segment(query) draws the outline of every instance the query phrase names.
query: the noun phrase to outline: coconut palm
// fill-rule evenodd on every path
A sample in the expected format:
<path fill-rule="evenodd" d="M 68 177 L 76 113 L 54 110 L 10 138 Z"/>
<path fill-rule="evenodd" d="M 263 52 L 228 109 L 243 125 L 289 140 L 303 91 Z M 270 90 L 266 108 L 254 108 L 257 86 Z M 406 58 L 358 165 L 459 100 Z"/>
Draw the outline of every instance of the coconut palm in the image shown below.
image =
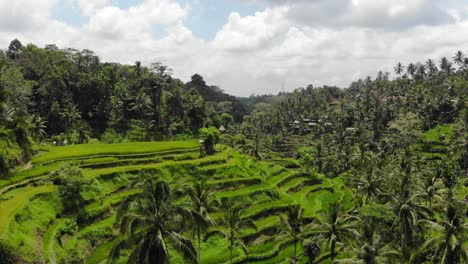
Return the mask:
<path fill-rule="evenodd" d="M 216 208 L 213 206 L 214 198 L 212 190 L 207 186 L 205 182 L 196 182 L 193 186 L 189 186 L 185 189 L 187 194 L 190 199 L 190 203 L 192 207 L 191 213 L 193 217 L 194 232 L 197 238 L 198 246 L 198 262 L 201 263 L 201 238 L 202 232 L 206 232 L 210 226 L 214 226 L 215 222 L 213 218 L 210 216 L 210 212 Z"/>
<path fill-rule="evenodd" d="M 452 264 L 453 263 L 468 263 L 468 247 L 466 243 L 468 236 L 468 230 L 466 223 L 464 223 L 464 212 L 458 208 L 452 203 L 448 203 L 446 211 L 446 218 L 440 223 L 429 221 L 423 222 L 428 225 L 430 228 L 439 233 L 435 237 L 431 238 L 424 243 L 421 249 L 422 253 L 427 249 L 431 248 L 435 250 L 435 252 L 432 258 L 432 263 Z"/>
<path fill-rule="evenodd" d="M 81 115 L 76 105 L 71 103 L 69 103 L 63 110 L 60 114 L 60 116 L 63 120 L 65 124 L 65 130 L 67 131 L 68 129 L 73 127 L 75 123 L 81 119 Z"/>
<path fill-rule="evenodd" d="M 45 129 L 47 128 L 46 123 L 47 123 L 40 115 L 36 114 L 34 114 L 31 118 L 31 133 L 35 139 L 43 139 L 46 135 Z"/>
<path fill-rule="evenodd" d="M 416 68 L 415 64 L 411 63 L 409 64 L 408 64 L 407 68 L 407 72 L 413 79 L 414 77 L 416 72 Z"/>
<path fill-rule="evenodd" d="M 313 264 L 316 258 L 319 256 L 320 252 L 320 247 L 316 241 L 308 239 L 305 239 L 303 243 L 303 247 L 304 255 L 308 257 L 308 264 Z"/>
<path fill-rule="evenodd" d="M 452 65 L 446 57 L 442 57 L 444 58 L 441 58 L 440 63 L 440 68 L 444 73 L 449 74 L 452 72 Z"/>
<path fill-rule="evenodd" d="M 383 179 L 377 175 L 375 168 L 371 167 L 369 169 L 363 172 L 361 176 L 357 181 L 357 191 L 356 191 L 359 196 L 363 198 L 363 200 L 364 204 L 368 203 L 371 198 L 383 193 L 381 186 Z"/>
<path fill-rule="evenodd" d="M 399 61 L 396 66 L 394 68 L 394 72 L 399 76 L 401 76 L 404 71 L 404 67 L 405 68 Z"/>
<path fill-rule="evenodd" d="M 137 95 L 133 98 L 133 102 L 130 105 L 130 110 L 134 111 L 138 114 L 140 119 L 144 119 L 143 118 L 146 113 L 146 111 L 150 109 L 150 106 L 151 102 L 149 96 L 142 90 L 140 90 Z"/>
<path fill-rule="evenodd" d="M 119 241 L 112 249 L 109 254 L 109 261 L 113 263 L 117 262 L 121 249 L 130 249 L 132 250 L 127 263 L 141 263 L 162 264 L 170 262 L 170 255 L 168 244 L 170 241 L 175 250 L 179 251 L 185 258 L 187 262 L 194 263 L 198 263 L 196 250 L 191 241 L 180 233 L 180 227 L 184 220 L 190 217 L 190 213 L 183 208 L 173 204 L 171 192 L 167 182 L 148 177 L 144 181 L 142 188 L 142 192 L 127 199 L 122 203 L 117 215 L 117 218 L 120 223 L 120 229 L 125 238 Z"/>
<path fill-rule="evenodd" d="M 462 65 L 464 60 L 464 56 L 463 52 L 459 50 L 459 51 L 456 52 L 453 58 L 453 61 L 457 64 L 461 66 Z"/>
<path fill-rule="evenodd" d="M 442 184 L 439 179 L 435 176 L 429 175 L 424 180 L 418 187 L 420 192 L 423 193 L 426 201 L 426 206 L 430 206 L 429 207 L 431 210 L 433 205 L 434 200 L 440 200 L 442 199 L 441 192 L 443 188 Z"/>
<path fill-rule="evenodd" d="M 423 219 L 427 219 L 432 212 L 430 209 L 418 203 L 418 200 L 423 197 L 423 194 L 414 192 L 415 178 L 413 177 L 414 159 L 409 151 L 406 151 L 399 160 L 400 165 L 399 172 L 395 174 L 396 184 L 395 195 L 391 196 L 393 209 L 396 215 L 393 225 L 394 227 L 398 226 L 400 231 L 400 242 L 402 253 L 402 255 L 409 259 L 411 251 L 410 249 L 414 247 L 414 234 L 416 230 L 418 221 Z"/>
<path fill-rule="evenodd" d="M 239 231 L 242 227 L 250 227 L 254 229 L 258 229 L 252 220 L 248 219 L 242 219 L 241 215 L 242 209 L 234 200 L 225 198 L 221 202 L 221 207 L 224 211 L 222 222 L 227 228 L 227 232 L 219 230 L 213 230 L 208 236 L 208 237 L 212 234 L 218 233 L 222 233 L 226 236 L 229 241 L 230 263 L 232 264 L 233 258 L 233 251 L 236 246 L 240 246 L 244 252 L 248 255 L 248 250 L 242 239 L 240 238 Z"/>
<path fill-rule="evenodd" d="M 294 247 L 294 257 L 293 259 L 294 263 L 297 263 L 297 244 L 299 237 L 302 232 L 302 227 L 304 222 L 303 215 L 303 209 L 299 206 L 289 206 L 287 209 L 286 214 L 281 216 L 281 220 L 283 224 L 284 229 L 283 229 L 282 233 L 285 233 L 293 239 Z"/>
<path fill-rule="evenodd" d="M 346 215 L 342 205 L 342 201 L 339 201 L 329 206 L 328 210 L 320 212 L 317 217 L 314 221 L 311 226 L 311 230 L 319 235 L 319 237 L 327 241 L 327 246 L 330 252 L 330 256 L 332 263 L 335 258 L 337 254 L 337 246 L 355 237 L 359 236 L 359 233 L 356 229 L 355 221 L 359 219 L 354 216 Z"/>
<path fill-rule="evenodd" d="M 430 76 L 432 76 L 436 74 L 438 69 L 437 68 L 437 67 L 432 59 L 428 59 L 425 64 L 426 67 Z"/>

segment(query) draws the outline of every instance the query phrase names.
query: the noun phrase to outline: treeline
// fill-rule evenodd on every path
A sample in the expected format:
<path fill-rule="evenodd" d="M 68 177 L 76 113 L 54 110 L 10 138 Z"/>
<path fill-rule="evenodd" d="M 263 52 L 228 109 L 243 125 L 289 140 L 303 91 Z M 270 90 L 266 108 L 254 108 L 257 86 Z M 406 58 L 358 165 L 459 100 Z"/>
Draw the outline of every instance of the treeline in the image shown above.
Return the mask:
<path fill-rule="evenodd" d="M 59 145 L 65 144 L 84 143 L 94 138 L 107 142 L 113 142 L 161 139 L 177 135 L 189 136 L 198 132 L 201 127 L 210 126 L 227 126 L 234 121 L 240 122 L 246 113 L 246 109 L 236 97 L 225 94 L 219 87 L 207 85 L 201 76 L 195 73 L 190 82 L 186 83 L 171 76 L 171 69 L 159 63 L 154 63 L 147 67 L 138 62 L 133 65 L 124 65 L 116 63 L 103 63 L 91 50 L 61 49 L 54 45 L 47 45 L 44 49 L 31 44 L 24 46 L 17 40 L 13 40 L 7 50 L 0 52 L 0 145 L 0 169 L 5 172 L 14 165 L 26 160 L 32 155 L 32 143 L 47 140 Z"/>
<path fill-rule="evenodd" d="M 306 254 L 312 257 L 310 261 L 327 259 L 347 263 L 466 263 L 468 256 L 466 221 L 466 182 L 468 174 L 468 60 L 460 50 L 455 55 L 452 62 L 446 58 L 441 58 L 438 64 L 432 59 L 424 63 L 411 63 L 406 67 L 399 63 L 395 68 L 396 77 L 392 79 L 389 73 L 378 72 L 376 79 L 370 77 L 352 83 L 348 89 L 342 90 L 335 87 L 314 87 L 300 88 L 291 93 L 262 97 L 252 113 L 244 118 L 243 133 L 226 137 L 224 142 L 259 158 L 278 158 L 278 152 L 271 151 L 280 148 L 287 154 L 292 154 L 308 174 L 320 173 L 332 178 L 340 177 L 353 192 L 355 199 L 355 207 L 347 212 L 340 207 L 317 217 L 314 221 L 325 225 L 305 225 L 295 233 L 312 232 L 311 236 L 303 237 Z"/>

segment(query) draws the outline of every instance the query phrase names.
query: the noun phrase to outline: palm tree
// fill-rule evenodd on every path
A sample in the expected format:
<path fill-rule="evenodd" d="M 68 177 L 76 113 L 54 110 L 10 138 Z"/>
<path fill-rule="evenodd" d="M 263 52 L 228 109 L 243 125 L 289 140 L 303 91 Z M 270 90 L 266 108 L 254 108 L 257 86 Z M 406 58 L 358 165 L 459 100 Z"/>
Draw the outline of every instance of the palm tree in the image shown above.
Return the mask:
<path fill-rule="evenodd" d="M 427 176 L 424 180 L 421 185 L 418 185 L 420 192 L 425 194 L 424 195 L 426 200 L 426 204 L 431 210 L 433 203 L 434 199 L 441 200 L 440 192 L 442 188 L 441 184 L 439 180 L 436 176 Z"/>
<path fill-rule="evenodd" d="M 303 243 L 303 247 L 304 255 L 308 256 L 308 264 L 313 264 L 315 259 L 319 256 L 320 252 L 320 247 L 317 242 L 309 239 L 305 239 Z"/>
<path fill-rule="evenodd" d="M 405 68 L 399 61 L 396 66 L 395 68 L 394 66 L 394 70 L 395 72 L 398 76 L 402 76 L 400 75 L 404 72 L 404 68 Z"/>
<path fill-rule="evenodd" d="M 415 64 L 411 63 L 409 65 L 408 63 L 407 69 L 407 73 L 413 78 L 414 78 L 416 70 L 416 68 Z"/>
<path fill-rule="evenodd" d="M 214 226 L 215 222 L 211 217 L 209 212 L 215 209 L 212 205 L 214 201 L 212 190 L 207 186 L 205 182 L 197 182 L 192 186 L 186 187 L 186 192 L 190 199 L 192 207 L 191 213 L 193 217 L 194 231 L 197 237 L 198 245 L 198 262 L 201 263 L 201 233 L 206 232 L 209 226 Z"/>
<path fill-rule="evenodd" d="M 417 201 L 423 194 L 413 192 L 413 188 L 415 184 L 415 180 L 413 176 L 414 159 L 408 149 L 401 157 L 399 161 L 400 163 L 399 173 L 396 174 L 397 186 L 394 197 L 392 195 L 393 204 L 393 208 L 397 216 L 394 221 L 393 226 L 400 226 L 400 242 L 402 253 L 402 255 L 409 259 L 411 251 L 410 250 L 414 245 L 414 232 L 419 220 L 428 218 L 428 216 L 433 212 L 428 208 L 419 204 Z"/>
<path fill-rule="evenodd" d="M 418 64 L 416 71 L 416 76 L 417 76 L 422 79 L 424 79 L 426 76 L 426 69 L 424 65 L 422 64 Z"/>
<path fill-rule="evenodd" d="M 299 236 L 302 232 L 302 226 L 304 222 L 303 215 L 303 209 L 299 206 L 290 206 L 287 208 L 286 215 L 281 215 L 281 220 L 285 229 L 281 232 L 288 234 L 293 240 L 294 246 L 294 260 L 293 258 L 294 263 L 297 263 L 297 244 Z"/>
<path fill-rule="evenodd" d="M 220 230 L 214 230 L 207 235 L 208 238 L 211 234 L 220 233 L 224 233 L 229 241 L 230 263 L 232 264 L 233 258 L 233 250 L 236 245 L 241 247 L 244 252 L 248 255 L 248 250 L 246 246 L 240 237 L 239 230 L 243 227 L 250 227 L 254 229 L 258 229 L 252 220 L 248 219 L 242 219 L 241 214 L 243 209 L 231 199 L 226 199 L 226 198 L 221 201 L 221 207 L 224 211 L 224 215 L 222 221 L 225 226 L 227 226 L 227 232 Z"/>
<path fill-rule="evenodd" d="M 446 57 L 442 57 L 444 58 L 441 58 L 440 63 L 440 69 L 446 73 L 446 74 L 450 74 L 452 71 L 452 66 L 451 64 Z"/>
<path fill-rule="evenodd" d="M 76 105 L 70 103 L 62 110 L 64 111 L 60 113 L 60 117 L 64 120 L 65 126 L 65 131 L 66 131 L 70 128 L 72 128 L 75 123 L 79 120 L 81 119 L 81 115 Z"/>
<path fill-rule="evenodd" d="M 31 133 L 35 139 L 43 139 L 46 135 L 45 129 L 47 128 L 46 123 L 47 123 L 40 115 L 36 114 L 34 114 L 31 119 L 32 126 L 31 127 Z"/>
<path fill-rule="evenodd" d="M 146 93 L 142 90 L 140 90 L 137 95 L 132 99 L 134 99 L 132 103 L 130 105 L 130 110 L 134 111 L 138 114 L 140 119 L 144 119 L 143 118 L 146 113 L 146 112 L 150 107 L 151 102 L 150 99 Z"/>
<path fill-rule="evenodd" d="M 175 249 L 182 253 L 187 262 L 198 263 L 196 250 L 191 241 L 178 232 L 183 221 L 190 217 L 190 212 L 179 206 L 175 206 L 172 202 L 172 196 L 169 186 L 167 182 L 148 177 L 145 180 L 142 187 L 143 191 L 136 195 L 127 198 L 121 205 L 117 215 L 118 222 L 120 220 L 121 231 L 126 237 L 117 243 L 110 252 L 109 259 L 110 263 L 115 263 L 118 259 L 121 250 L 126 248 L 133 249 L 129 257 L 128 263 L 141 263 L 162 264 L 170 262 L 170 256 L 168 246 L 169 240 Z"/>
<path fill-rule="evenodd" d="M 420 250 L 423 252 L 427 249 L 432 248 L 436 251 L 431 262 L 436 263 L 450 264 L 453 263 L 468 263 L 468 247 L 466 243 L 468 238 L 467 234 L 468 234 L 467 226 L 464 222 L 464 213 L 452 203 L 448 203 L 446 211 L 446 218 L 442 223 L 438 223 L 430 221 L 423 222 L 427 224 L 433 229 L 441 233 L 438 235 L 426 241 Z"/>
<path fill-rule="evenodd" d="M 436 74 L 438 69 L 437 68 L 437 67 L 432 59 L 428 59 L 426 63 L 426 65 L 425 65 L 429 72 L 429 75 L 432 76 Z"/>
<path fill-rule="evenodd" d="M 342 203 L 343 202 L 339 201 L 334 204 L 330 205 L 327 211 L 322 211 L 314 221 L 310 228 L 319 235 L 319 236 L 327 241 L 327 245 L 330 252 L 330 256 L 332 263 L 337 255 L 336 249 L 338 244 L 347 241 L 352 238 L 359 236 L 359 232 L 356 230 L 354 221 L 359 219 L 357 217 L 346 215 L 343 209 Z"/>
<path fill-rule="evenodd" d="M 371 198 L 380 194 L 384 192 L 381 190 L 382 178 L 378 177 L 374 171 L 374 167 L 370 167 L 366 172 L 363 172 L 363 174 L 357 181 L 357 192 L 363 199 L 364 204 L 368 203 Z"/>
<path fill-rule="evenodd" d="M 454 58 L 453 56 L 453 61 L 457 64 L 461 66 L 462 65 L 464 60 L 464 56 L 463 52 L 459 50 L 459 51 L 456 52 Z"/>

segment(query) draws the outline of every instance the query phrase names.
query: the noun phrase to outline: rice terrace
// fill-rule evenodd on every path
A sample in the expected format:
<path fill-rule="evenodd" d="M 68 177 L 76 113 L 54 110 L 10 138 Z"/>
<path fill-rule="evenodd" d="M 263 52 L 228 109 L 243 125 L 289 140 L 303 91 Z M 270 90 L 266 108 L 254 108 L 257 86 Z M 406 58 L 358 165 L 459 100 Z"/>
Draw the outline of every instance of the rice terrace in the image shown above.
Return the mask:
<path fill-rule="evenodd" d="M 87 263 L 100 263 L 107 260 L 109 251 L 122 237 L 115 225 L 118 206 L 126 199 L 137 194 L 141 190 L 133 184 L 144 175 L 156 175 L 158 179 L 167 181 L 174 194 L 174 203 L 178 205 L 190 204 L 189 196 L 177 195 L 178 187 L 204 182 L 213 193 L 213 199 L 238 198 L 242 203 L 242 210 L 239 216 L 241 221 L 254 224 L 237 229 L 239 239 L 244 240 L 248 255 L 239 246 L 234 249 L 234 262 L 249 260 L 260 263 L 276 263 L 285 262 L 294 249 L 293 240 L 285 235 L 278 235 L 281 224 L 280 214 L 286 212 L 288 207 L 299 205 L 304 209 L 304 219 L 311 218 L 319 211 L 341 200 L 347 208 L 352 208 L 352 195 L 340 179 L 329 179 L 319 174 L 310 175 L 303 172 L 292 161 L 264 162 L 253 162 L 252 158 L 240 154 L 228 147 L 221 146 L 216 155 L 199 157 L 199 143 L 195 141 L 163 141 L 159 142 L 75 145 L 63 147 L 45 147 L 31 162 L 31 168 L 19 171 L 7 180 L 2 180 L 0 230 L 2 238 L 7 238 L 10 245 L 21 250 L 24 259 L 31 262 L 35 260 L 57 262 L 74 254 L 85 256 Z M 50 174 L 68 170 L 73 166 L 78 166 L 81 178 L 90 183 L 82 192 L 82 210 L 76 214 L 63 214 L 57 186 L 52 183 Z M 201 263 L 220 263 L 229 262 L 229 241 L 219 234 L 211 237 L 201 243 Z M 169 252 L 173 263 L 185 263 L 175 250 Z M 223 219 L 223 208 L 211 213 L 214 221 L 219 222 Z M 221 225 L 220 229 L 228 232 L 229 226 Z M 128 257 L 129 252 L 123 252 L 123 258 Z"/>
<path fill-rule="evenodd" d="M 429 0 L 135 0 L 0 0 L 0 264 L 423 264 L 468 264 L 468 18 L 468 1 L 456 0 L 445 1 Z"/>

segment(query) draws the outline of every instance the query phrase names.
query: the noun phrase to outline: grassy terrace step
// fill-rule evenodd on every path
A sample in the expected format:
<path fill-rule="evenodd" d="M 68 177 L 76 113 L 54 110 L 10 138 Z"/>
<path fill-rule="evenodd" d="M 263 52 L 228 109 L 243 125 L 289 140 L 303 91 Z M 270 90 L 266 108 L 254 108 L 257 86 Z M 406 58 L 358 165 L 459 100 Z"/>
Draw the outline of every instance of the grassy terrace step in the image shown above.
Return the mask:
<path fill-rule="evenodd" d="M 261 184 L 262 180 L 259 178 L 254 177 L 252 178 L 235 178 L 216 180 L 212 180 L 207 182 L 207 185 L 214 187 L 217 189 L 222 189 L 233 186 L 234 185 L 238 186 L 245 185 L 250 185 Z"/>
<path fill-rule="evenodd" d="M 14 184 L 30 179 L 46 175 L 53 171 L 55 171 L 68 161 L 73 161 L 74 164 L 81 164 L 81 167 L 88 168 L 100 165 L 92 165 L 95 164 L 102 164 L 102 166 L 109 166 L 118 165 L 111 162 L 119 162 L 120 159 L 124 159 L 122 163 L 132 164 L 150 163 L 152 159 L 141 159 L 144 157 L 160 157 L 163 159 L 169 159 L 183 156 L 184 154 L 195 153 L 198 149 L 188 148 L 186 149 L 172 150 L 130 155 L 116 155 L 112 156 L 106 155 L 86 157 L 77 157 L 62 159 L 51 160 L 47 162 L 40 163 L 34 162 L 34 166 L 30 169 L 24 170 L 19 170 L 11 175 L 10 177 L 0 178 L 0 188 Z M 33 160 L 34 161 L 42 157 L 42 154 Z M 53 149 L 60 149 L 65 147 L 55 147 Z M 95 145 L 103 146 L 107 144 L 96 144 Z M 0 189 L 0 195 L 5 191 Z M 80 145 L 73 145 L 68 147 L 74 147 Z M 140 158 L 140 163 L 136 158 Z M 119 144 L 111 144 L 115 146 Z M 182 154 L 180 155 L 174 155 L 175 154 Z"/>
<path fill-rule="evenodd" d="M 192 151 L 190 151 L 180 155 L 158 154 L 153 154 L 148 158 L 118 159 L 111 161 L 92 163 L 80 165 L 81 168 L 91 168 L 89 169 L 104 168 L 131 165 L 147 164 L 163 162 L 167 160 L 174 160 L 178 161 L 185 160 L 189 160 L 198 158 L 198 152 L 196 156 L 192 155 L 188 156 L 188 153 L 195 153 Z"/>
<path fill-rule="evenodd" d="M 124 162 L 140 160 L 149 160 L 159 158 L 162 160 L 172 160 L 176 159 L 185 155 L 199 156 L 199 148 L 193 149 L 187 149 L 164 151 L 152 152 L 148 153 L 138 154 L 112 155 L 101 155 L 85 157 L 81 157 L 71 158 L 64 160 L 52 161 L 44 163 L 41 163 L 41 165 L 47 165 L 52 164 L 56 162 L 71 162 L 75 164 L 78 164 L 83 167 L 92 167 L 92 165 L 109 164 L 121 162 Z"/>
<path fill-rule="evenodd" d="M 285 198 L 285 199 L 278 200 L 270 202 L 257 204 L 254 205 L 245 210 L 242 216 L 242 218 L 246 218 L 259 219 L 265 216 L 269 216 L 279 212 L 283 212 L 286 208 L 294 204 L 295 204 L 293 200 Z"/>
<path fill-rule="evenodd" d="M 0 239 L 3 233 L 7 228 L 11 220 L 17 211 L 21 208 L 32 198 L 36 195 L 43 193 L 51 192 L 55 190 L 57 186 L 49 185 L 41 185 L 43 186 L 34 187 L 30 186 L 13 191 L 2 197 L 0 201 Z"/>
<path fill-rule="evenodd" d="M 226 162 L 227 163 L 219 164 L 214 164 L 205 166 L 200 168 L 201 171 L 204 171 L 208 173 L 215 173 L 218 171 L 225 170 L 236 166 L 237 165 L 234 160 L 231 159 Z"/>
<path fill-rule="evenodd" d="M 278 215 L 271 215 L 273 216 L 268 216 L 264 218 L 258 219 L 255 223 L 257 229 L 249 228 L 242 230 L 241 235 L 242 239 L 247 240 L 245 241 L 250 241 L 261 234 L 263 234 L 269 230 L 275 231 L 276 233 L 277 229 L 281 227 L 281 223 L 280 218 Z"/>
<path fill-rule="evenodd" d="M 304 177 L 306 174 L 302 172 L 294 172 L 294 173 L 286 175 L 282 178 L 281 179 L 277 179 L 276 184 L 277 186 L 281 187 L 288 183 L 290 181 L 296 178 L 300 177 Z"/>
<path fill-rule="evenodd" d="M 185 161 L 169 161 L 162 163 L 153 164 L 137 165 L 133 165 L 117 167 L 97 169 L 92 170 L 88 169 L 83 170 L 85 176 L 90 178 L 95 177 L 106 175 L 110 175 L 123 172 L 130 173 L 137 173 L 141 171 L 162 168 L 176 165 L 180 165 L 205 166 L 213 164 L 219 164 L 226 163 L 227 159 L 227 155 L 223 153 L 216 153 L 215 155 L 193 160 Z"/>
<path fill-rule="evenodd" d="M 255 194 L 260 192 L 264 192 L 269 191 L 275 189 L 273 188 L 275 187 L 263 184 L 261 185 L 255 185 L 244 188 L 231 191 L 219 192 L 214 195 L 218 198 L 230 198 L 240 196 L 245 196 Z"/>
<path fill-rule="evenodd" d="M 123 190 L 108 196 L 101 200 L 90 204 L 85 207 L 85 211 L 88 213 L 89 217 L 95 219 L 100 218 L 104 214 L 114 207 L 118 205 L 126 198 L 130 196 L 141 192 L 141 189 L 125 189 Z"/>
<path fill-rule="evenodd" d="M 288 192 L 289 190 L 294 188 L 302 184 L 309 179 L 306 177 L 296 177 L 288 181 L 283 185 L 281 186 L 281 190 Z"/>
<path fill-rule="evenodd" d="M 34 158 L 33 159 L 33 163 L 38 164 L 50 161 L 65 160 L 70 158 L 85 157 L 104 155 L 110 155 L 141 154 L 154 152 L 167 151 L 177 149 L 193 149 L 198 147 L 199 143 L 196 141 L 159 141 L 157 142 L 134 142 L 128 143 L 106 144 L 83 144 L 58 147 L 47 146 L 42 148 L 42 153 Z"/>

